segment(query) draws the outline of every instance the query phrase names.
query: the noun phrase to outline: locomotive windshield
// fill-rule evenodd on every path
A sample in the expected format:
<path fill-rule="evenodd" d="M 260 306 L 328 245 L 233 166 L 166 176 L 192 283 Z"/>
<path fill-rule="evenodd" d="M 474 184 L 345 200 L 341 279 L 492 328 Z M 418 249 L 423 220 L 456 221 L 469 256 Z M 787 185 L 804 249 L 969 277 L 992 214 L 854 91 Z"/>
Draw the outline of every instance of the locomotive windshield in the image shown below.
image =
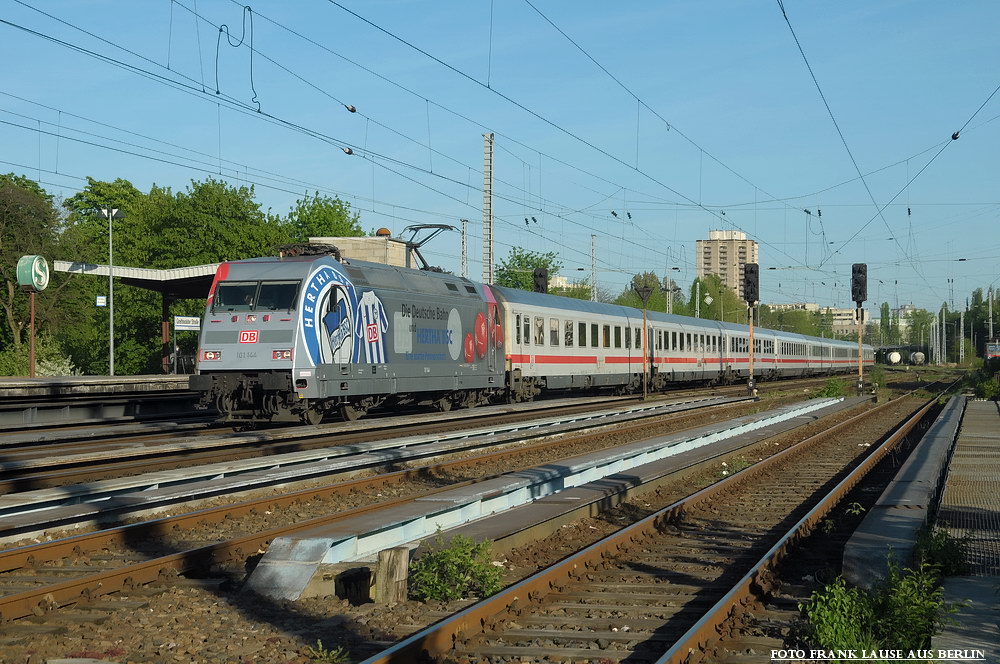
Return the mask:
<path fill-rule="evenodd" d="M 260 282 L 244 281 L 238 282 L 233 281 L 218 283 L 213 302 L 213 311 L 271 311 L 282 310 L 291 311 L 295 306 L 296 297 L 300 281 L 266 281 Z"/>

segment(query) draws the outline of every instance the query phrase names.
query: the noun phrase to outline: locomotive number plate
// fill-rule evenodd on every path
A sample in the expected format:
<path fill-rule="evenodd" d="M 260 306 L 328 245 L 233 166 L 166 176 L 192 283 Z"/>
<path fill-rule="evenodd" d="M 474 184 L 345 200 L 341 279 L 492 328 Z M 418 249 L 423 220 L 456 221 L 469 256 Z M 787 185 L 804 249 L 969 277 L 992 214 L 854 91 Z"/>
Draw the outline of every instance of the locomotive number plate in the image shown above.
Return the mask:
<path fill-rule="evenodd" d="M 239 343 L 257 343 L 259 336 L 259 330 L 241 330 L 239 333 Z"/>

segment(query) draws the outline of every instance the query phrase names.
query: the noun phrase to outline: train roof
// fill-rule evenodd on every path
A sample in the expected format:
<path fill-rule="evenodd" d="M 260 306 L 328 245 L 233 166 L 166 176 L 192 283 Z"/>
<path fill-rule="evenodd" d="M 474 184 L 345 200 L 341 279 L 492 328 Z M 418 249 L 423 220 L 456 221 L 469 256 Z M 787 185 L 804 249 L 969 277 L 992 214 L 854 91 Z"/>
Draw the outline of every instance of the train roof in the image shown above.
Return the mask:
<path fill-rule="evenodd" d="M 489 287 L 499 293 L 507 302 L 529 306 L 545 307 L 591 314 L 634 317 L 641 316 L 641 310 L 628 306 L 596 302 L 556 295 L 538 293 L 494 285 Z M 656 311 L 647 311 L 647 320 L 689 326 L 706 327 L 738 333 L 747 333 L 747 325 L 708 319 L 699 319 Z M 838 340 L 830 338 L 819 338 L 801 334 L 758 327 L 756 331 L 785 340 L 809 342 L 819 341 L 839 346 L 854 346 L 853 342 Z"/>
<path fill-rule="evenodd" d="M 359 260 L 350 260 L 342 263 L 327 255 L 254 258 L 230 262 L 229 280 L 298 278 L 308 273 L 310 265 L 317 262 L 334 264 L 346 272 L 356 286 L 394 289 L 419 293 L 482 298 L 483 284 L 453 274 L 421 270 Z M 600 315 L 638 317 L 642 310 L 627 306 L 532 292 L 490 284 L 489 288 L 510 303 Z M 747 325 L 706 319 L 700 319 L 655 311 L 647 311 L 648 320 L 691 327 L 701 327 L 746 334 Z M 756 328 L 756 331 L 785 340 L 809 342 L 819 341 L 838 346 L 854 346 L 854 342 L 823 338 L 765 328 Z"/>

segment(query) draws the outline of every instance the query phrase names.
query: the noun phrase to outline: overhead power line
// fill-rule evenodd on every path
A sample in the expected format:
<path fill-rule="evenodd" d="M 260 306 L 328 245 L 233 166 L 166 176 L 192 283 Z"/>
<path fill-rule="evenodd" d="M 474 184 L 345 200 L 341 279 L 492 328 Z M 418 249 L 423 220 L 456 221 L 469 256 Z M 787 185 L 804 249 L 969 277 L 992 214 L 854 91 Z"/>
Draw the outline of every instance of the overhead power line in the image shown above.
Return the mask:
<path fill-rule="evenodd" d="M 877 211 L 877 217 L 881 219 L 892 237 L 896 237 L 884 216 L 851 150 L 811 66 L 787 14 L 782 0 L 776 0 L 805 65 L 843 145 L 864 187 Z M 897 238 L 895 242 L 903 256 L 907 256 L 906 251 Z"/>
<path fill-rule="evenodd" d="M 794 262 L 801 263 L 799 259 L 788 254 L 751 232 L 740 227 L 717 212 L 704 206 L 652 175 L 634 165 L 630 164 L 589 140 L 566 128 L 495 88 L 456 67 L 345 6 L 336 0 L 326 1 L 380 32 L 414 50 L 474 84 L 496 95 L 545 124 L 577 141 L 626 168 L 635 172 L 655 184 L 693 204 L 715 218 L 724 225 L 739 229 L 763 245 L 770 247 Z"/>

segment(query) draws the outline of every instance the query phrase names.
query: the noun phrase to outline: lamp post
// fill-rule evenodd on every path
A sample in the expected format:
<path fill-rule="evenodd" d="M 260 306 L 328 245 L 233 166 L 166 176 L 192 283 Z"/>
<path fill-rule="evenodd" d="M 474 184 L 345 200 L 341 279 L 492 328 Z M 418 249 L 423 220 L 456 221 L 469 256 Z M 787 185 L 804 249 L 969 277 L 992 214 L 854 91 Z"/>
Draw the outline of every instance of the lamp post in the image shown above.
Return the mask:
<path fill-rule="evenodd" d="M 119 208 L 106 207 L 100 209 L 102 215 L 108 220 L 109 240 L 108 266 L 109 270 L 109 297 L 108 301 L 109 307 L 109 376 L 115 376 L 114 361 L 114 306 L 113 283 L 113 232 L 112 223 L 113 219 L 122 219 L 124 215 Z"/>

